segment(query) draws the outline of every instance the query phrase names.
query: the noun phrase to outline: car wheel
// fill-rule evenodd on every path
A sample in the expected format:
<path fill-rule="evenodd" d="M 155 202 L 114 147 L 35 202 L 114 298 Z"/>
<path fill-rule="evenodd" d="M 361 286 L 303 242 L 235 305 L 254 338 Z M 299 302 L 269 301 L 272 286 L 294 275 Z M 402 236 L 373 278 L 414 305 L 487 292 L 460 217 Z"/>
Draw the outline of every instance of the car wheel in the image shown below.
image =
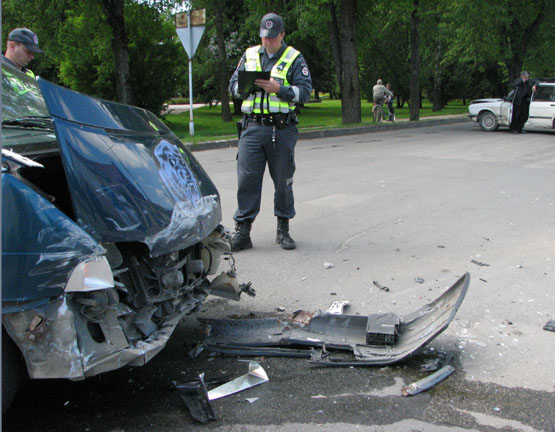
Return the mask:
<path fill-rule="evenodd" d="M 496 117 L 493 113 L 489 112 L 484 112 L 486 113 L 481 114 L 479 118 L 479 122 L 481 129 L 488 132 L 495 131 L 498 127 L 498 125 Z"/>
<path fill-rule="evenodd" d="M 10 406 L 20 385 L 22 376 L 22 362 L 20 354 L 16 346 L 5 332 L 3 332 L 2 337 L 2 413 L 4 413 Z"/>

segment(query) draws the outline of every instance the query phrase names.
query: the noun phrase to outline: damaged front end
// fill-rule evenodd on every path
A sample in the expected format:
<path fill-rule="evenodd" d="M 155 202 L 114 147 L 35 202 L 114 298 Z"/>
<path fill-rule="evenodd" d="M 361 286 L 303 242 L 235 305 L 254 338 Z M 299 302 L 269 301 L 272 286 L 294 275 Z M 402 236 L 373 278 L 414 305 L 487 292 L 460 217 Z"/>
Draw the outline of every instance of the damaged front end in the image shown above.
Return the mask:
<path fill-rule="evenodd" d="M 182 317 L 197 310 L 209 293 L 238 300 L 242 292 L 255 295 L 249 285 L 238 284 L 229 235 L 221 224 L 221 206 L 217 189 L 201 166 L 173 133 L 150 112 L 137 108 L 88 97 L 40 79 L 36 82 L 3 65 L 2 93 L 9 106 L 3 107 L 4 122 L 2 132 L 5 146 L 14 152 L 3 151 L 2 180 L 2 276 L 4 329 L 23 354 L 30 377 L 81 379 L 128 365 L 136 366 L 146 363 L 163 348 Z M 227 261 L 227 269 L 218 273 L 221 261 Z"/>
<path fill-rule="evenodd" d="M 15 312 L 5 309 L 3 324 L 24 355 L 30 378 L 58 378 L 81 379 L 128 365 L 137 366 L 145 364 L 163 348 L 182 317 L 197 310 L 208 295 L 219 290 L 234 294 L 237 299 L 248 286 L 238 284 L 230 255 L 225 257 L 229 263 L 229 270 L 210 281 L 207 273 L 216 268 L 227 243 L 228 235 L 220 225 L 201 245 L 155 258 L 138 253 L 128 245 L 122 247 L 121 266 L 111 269 L 105 256 L 95 257 L 79 263 L 72 272 L 62 295 L 42 305 Z M 225 277 L 225 283 L 219 282 Z"/>

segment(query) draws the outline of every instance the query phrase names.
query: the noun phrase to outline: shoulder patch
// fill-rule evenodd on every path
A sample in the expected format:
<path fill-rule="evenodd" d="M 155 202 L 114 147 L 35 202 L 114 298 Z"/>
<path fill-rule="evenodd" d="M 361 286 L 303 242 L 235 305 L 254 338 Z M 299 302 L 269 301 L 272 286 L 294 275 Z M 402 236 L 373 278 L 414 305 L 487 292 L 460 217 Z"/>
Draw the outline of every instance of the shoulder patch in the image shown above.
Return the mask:
<path fill-rule="evenodd" d="M 309 74 L 308 68 L 305 65 L 302 69 L 302 73 L 304 76 L 308 76 Z"/>

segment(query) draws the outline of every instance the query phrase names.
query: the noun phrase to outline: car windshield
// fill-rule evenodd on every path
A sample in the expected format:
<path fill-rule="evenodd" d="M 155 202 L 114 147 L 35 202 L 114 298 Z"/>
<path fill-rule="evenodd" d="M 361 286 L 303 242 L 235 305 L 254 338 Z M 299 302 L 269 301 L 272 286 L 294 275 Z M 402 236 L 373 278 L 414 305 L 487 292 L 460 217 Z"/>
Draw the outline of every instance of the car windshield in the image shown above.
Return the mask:
<path fill-rule="evenodd" d="M 2 114 L 3 126 L 17 123 L 17 121 L 30 123 L 38 125 L 43 124 L 45 119 L 50 119 L 42 94 L 35 79 L 16 69 L 6 64 L 2 63 Z M 27 127 L 23 123 L 21 127 Z"/>

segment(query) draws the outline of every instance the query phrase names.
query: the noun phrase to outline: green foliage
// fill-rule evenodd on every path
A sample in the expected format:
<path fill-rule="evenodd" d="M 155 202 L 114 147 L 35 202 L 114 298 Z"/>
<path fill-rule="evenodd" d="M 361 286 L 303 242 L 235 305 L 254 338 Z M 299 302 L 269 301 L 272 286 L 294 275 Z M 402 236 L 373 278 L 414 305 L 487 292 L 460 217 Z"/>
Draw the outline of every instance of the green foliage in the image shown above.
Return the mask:
<path fill-rule="evenodd" d="M 115 99 L 115 67 L 112 46 L 112 33 L 97 1 L 63 0 L 50 1 L 46 0 L 3 0 L 3 34 L 6 39 L 9 29 L 19 26 L 29 27 L 39 35 L 40 44 L 46 53 L 37 56 L 31 67 L 39 75 L 78 91 L 108 99 Z M 173 19 L 158 9 L 145 3 L 127 0 L 125 4 L 126 29 L 129 41 L 130 88 L 134 98 L 134 104 L 159 113 L 165 102 L 183 88 L 187 78 L 186 55 L 176 34 Z M 45 12 L 37 15 L 37 9 Z"/>
<path fill-rule="evenodd" d="M 189 111 L 177 114 L 167 114 L 162 120 L 185 142 L 199 142 L 223 139 L 230 139 L 236 137 L 235 121 L 239 120 L 241 116 L 235 115 L 234 122 L 222 122 L 219 110 L 207 106 L 194 109 L 195 137 L 190 137 L 189 132 Z M 342 123 L 341 104 L 340 100 L 329 100 L 325 98 L 319 103 L 309 103 L 303 107 L 299 116 L 300 122 L 298 126 L 299 130 L 312 130 L 345 127 Z M 454 101 L 438 112 L 433 112 L 430 103 L 424 103 L 421 113 L 421 117 L 443 115 L 464 114 L 468 113 L 468 108 L 459 101 Z M 362 102 L 362 123 L 350 126 L 354 127 L 374 124 L 371 113 L 372 103 Z M 407 107 L 396 109 L 396 120 L 403 121 L 409 118 L 409 111 Z"/>
<path fill-rule="evenodd" d="M 555 16 L 552 12 L 553 0 L 439 0 L 420 0 L 420 86 L 425 98 L 441 92 L 442 105 L 455 98 L 465 99 L 504 95 L 516 67 L 526 69 L 534 76 L 555 76 Z M 2 0 L 2 35 L 5 42 L 10 29 L 27 26 L 37 33 L 45 53 L 37 56 L 29 67 L 40 76 L 82 92 L 115 100 L 115 69 L 111 32 L 97 0 Z M 192 0 L 194 9 L 206 8 L 206 29 L 193 61 L 193 101 L 209 103 L 219 98 L 219 70 L 213 9 L 218 6 L 224 13 L 223 33 L 226 41 L 227 60 L 225 74 L 230 77 L 246 47 L 259 43 L 258 31 L 261 16 L 270 11 L 278 12 L 284 19 L 287 43 L 299 49 L 303 54 L 311 71 L 315 90 L 326 92 L 337 91 L 338 85 L 331 53 L 328 27 L 329 15 L 327 4 L 336 0 Z M 128 39 L 130 82 L 134 103 L 158 112 L 164 102 L 175 96 L 188 96 L 188 58 L 176 35 L 174 22 L 169 12 L 174 0 L 125 0 L 125 20 Z M 409 95 L 410 69 L 410 16 L 412 1 L 358 0 L 356 43 L 362 97 L 367 101 L 371 99 L 371 89 L 378 78 L 391 83 L 398 99 L 405 102 Z M 539 16 L 542 21 L 536 30 L 529 30 Z"/>

